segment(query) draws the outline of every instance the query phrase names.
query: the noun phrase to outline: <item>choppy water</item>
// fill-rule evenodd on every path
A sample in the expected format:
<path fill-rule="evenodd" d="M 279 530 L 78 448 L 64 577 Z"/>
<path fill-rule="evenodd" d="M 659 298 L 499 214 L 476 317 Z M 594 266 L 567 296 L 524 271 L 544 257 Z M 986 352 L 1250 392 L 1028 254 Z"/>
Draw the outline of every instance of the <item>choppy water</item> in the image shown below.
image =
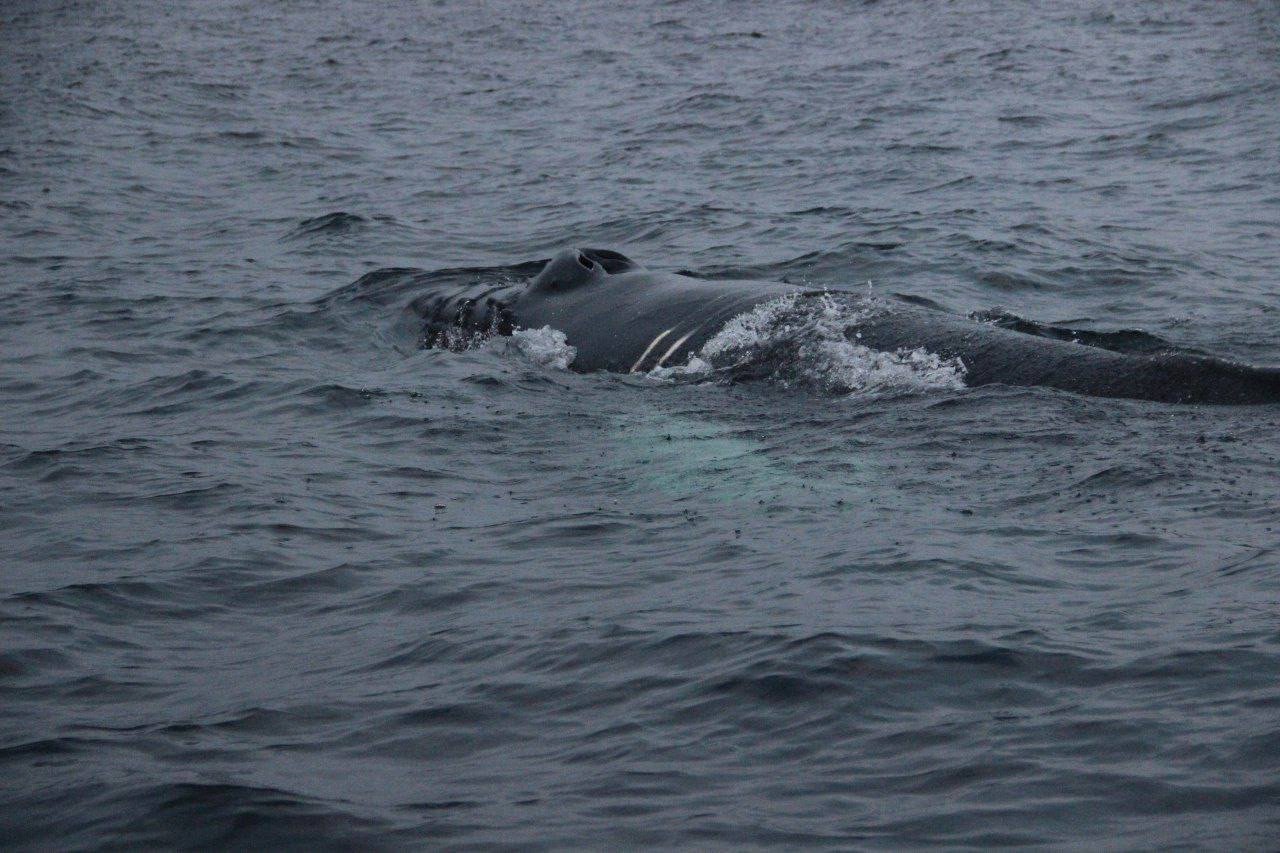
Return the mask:
<path fill-rule="evenodd" d="M 512 341 L 459 353 L 398 346 L 398 304 L 323 298 L 379 267 L 508 267 L 578 244 L 614 247 L 652 267 L 768 277 L 921 296 L 961 311 L 999 310 L 1104 332 L 1132 328 L 1239 359 L 1280 364 L 1277 287 L 1280 276 L 1280 14 L 1273 3 L 502 3 L 19 2 L 0 10 L 0 775 L 0 835 L 6 846 L 274 844 L 745 847 L 1091 846 L 1267 849 L 1280 837 L 1280 547 L 1276 407 L 1181 407 L 1000 387 L 841 395 L 765 381 L 725 385 L 572 373 L 541 364 Z"/>

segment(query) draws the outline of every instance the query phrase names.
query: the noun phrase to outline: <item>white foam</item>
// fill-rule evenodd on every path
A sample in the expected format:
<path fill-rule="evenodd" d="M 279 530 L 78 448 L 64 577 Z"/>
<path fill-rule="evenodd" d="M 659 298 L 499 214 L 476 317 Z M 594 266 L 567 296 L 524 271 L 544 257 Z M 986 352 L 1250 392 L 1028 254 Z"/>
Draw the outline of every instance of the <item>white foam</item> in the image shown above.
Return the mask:
<path fill-rule="evenodd" d="M 964 386 L 965 369 L 960 359 L 944 359 L 922 348 L 882 352 L 861 345 L 848 332 L 884 306 L 872 296 L 838 299 L 827 293 L 816 297 L 790 294 L 763 304 L 732 319 L 684 365 L 652 371 L 649 375 L 666 380 L 694 380 L 717 374 L 771 379 L 787 386 L 807 387 L 829 393 L 872 394 L 876 393 L 957 389 Z"/>
<path fill-rule="evenodd" d="M 561 331 L 545 326 L 539 329 L 516 329 L 510 337 L 512 343 L 520 353 L 534 363 L 559 370 L 568 370 L 577 354 L 577 349 L 567 343 L 566 335 Z"/>

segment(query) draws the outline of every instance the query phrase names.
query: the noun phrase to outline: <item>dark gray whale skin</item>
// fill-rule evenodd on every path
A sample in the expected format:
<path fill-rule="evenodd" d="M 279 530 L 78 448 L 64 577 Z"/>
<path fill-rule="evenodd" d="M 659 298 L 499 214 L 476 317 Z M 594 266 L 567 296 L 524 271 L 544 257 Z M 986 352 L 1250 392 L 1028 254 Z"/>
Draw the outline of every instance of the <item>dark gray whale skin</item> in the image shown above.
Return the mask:
<path fill-rule="evenodd" d="M 572 365 L 578 371 L 644 372 L 659 366 L 682 363 L 735 316 L 782 295 L 821 293 L 785 283 L 749 280 L 707 280 L 648 270 L 617 252 L 594 249 L 569 249 L 556 254 L 533 280 L 523 284 L 424 295 L 412 307 L 425 320 L 428 338 L 451 329 L 485 330 L 509 335 L 513 329 L 550 327 L 562 331 L 577 353 Z M 944 358 L 959 358 L 966 368 L 965 381 L 970 386 L 993 384 L 1049 387 L 1085 395 L 1149 400 L 1167 403 L 1252 404 L 1280 402 L 1280 369 L 1254 367 L 1207 356 L 1178 353 L 1130 354 L 998 327 L 940 310 L 911 304 L 883 304 L 849 327 L 847 336 L 876 351 L 923 348 Z"/>
<path fill-rule="evenodd" d="M 779 282 L 744 280 L 705 280 L 647 270 L 619 253 L 596 249 L 560 251 L 528 284 L 427 295 L 414 301 L 413 311 L 427 320 L 428 337 L 459 327 L 508 334 L 512 328 L 540 328 L 546 325 L 563 332 L 577 353 L 572 365 L 577 371 L 644 371 L 681 362 L 717 333 L 729 319 L 773 298 L 802 289 Z"/>

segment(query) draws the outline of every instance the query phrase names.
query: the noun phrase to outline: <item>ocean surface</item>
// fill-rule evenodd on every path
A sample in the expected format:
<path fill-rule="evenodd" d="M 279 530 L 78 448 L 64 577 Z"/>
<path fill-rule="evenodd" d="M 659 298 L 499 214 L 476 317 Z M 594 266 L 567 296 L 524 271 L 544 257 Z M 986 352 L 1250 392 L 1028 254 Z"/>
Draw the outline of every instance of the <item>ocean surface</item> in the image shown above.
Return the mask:
<path fill-rule="evenodd" d="M 1280 365 L 1280 7 L 1270 2 L 440 2 L 11 2 L 0 9 L 0 846 L 7 848 L 187 847 L 426 848 L 1039 848 L 1275 850 L 1280 839 L 1280 406 L 1177 406 L 999 386 L 976 388 L 865 364 L 835 364 L 843 382 L 801 381 L 813 364 L 741 382 L 575 373 L 534 333 L 454 351 L 420 348 L 404 326 L 410 291 L 363 299 L 357 279 L 386 268 L 467 269 L 472 280 L 519 280 L 564 246 L 610 247 L 652 268 L 915 296 L 960 312 L 996 312 L 1103 333 L 1131 331 L 1248 362 Z"/>

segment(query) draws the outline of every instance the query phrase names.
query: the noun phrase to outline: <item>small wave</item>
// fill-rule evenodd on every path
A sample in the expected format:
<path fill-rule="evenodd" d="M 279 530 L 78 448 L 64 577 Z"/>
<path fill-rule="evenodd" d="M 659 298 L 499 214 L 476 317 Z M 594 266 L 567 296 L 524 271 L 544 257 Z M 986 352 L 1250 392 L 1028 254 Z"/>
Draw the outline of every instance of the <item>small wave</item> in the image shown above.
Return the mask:
<path fill-rule="evenodd" d="M 964 386 L 965 367 L 958 359 L 945 359 L 922 348 L 882 352 L 857 343 L 856 325 L 874 313 L 885 309 L 870 297 L 848 300 L 825 293 L 815 297 L 795 293 L 765 303 L 733 319 L 682 366 L 658 369 L 649 374 L 657 378 L 676 380 L 698 379 L 720 374 L 734 380 L 768 379 L 789 387 L 798 387 L 834 394 L 865 394 L 958 389 Z"/>
<path fill-rule="evenodd" d="M 335 211 L 321 216 L 308 219 L 302 221 L 286 235 L 285 239 L 295 239 L 324 234 L 338 234 L 350 232 L 365 224 L 368 220 L 361 216 L 343 211 Z"/>

